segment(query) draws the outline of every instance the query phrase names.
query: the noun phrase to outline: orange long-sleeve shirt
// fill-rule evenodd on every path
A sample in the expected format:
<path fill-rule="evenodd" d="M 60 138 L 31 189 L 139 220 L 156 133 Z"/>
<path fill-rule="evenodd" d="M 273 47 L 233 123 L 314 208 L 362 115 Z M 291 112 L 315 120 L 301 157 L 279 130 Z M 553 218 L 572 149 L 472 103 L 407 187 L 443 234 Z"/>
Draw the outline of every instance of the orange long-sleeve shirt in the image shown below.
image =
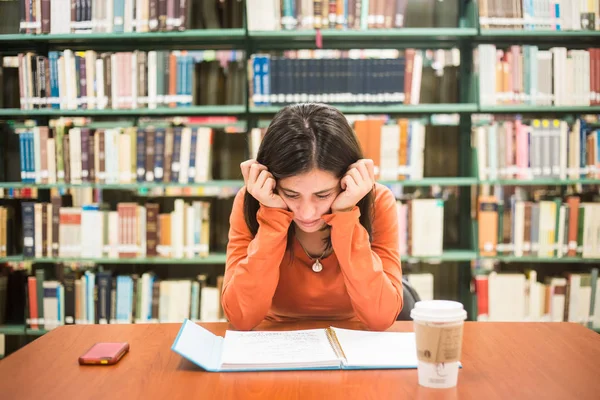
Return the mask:
<path fill-rule="evenodd" d="M 348 212 L 326 214 L 322 217 L 331 227 L 332 254 L 321 260 L 323 267 L 322 272 L 316 273 L 312 270 L 312 262 L 304 252 L 297 239 L 293 240 L 293 259 L 286 248 L 288 229 L 293 217 L 292 212 L 276 208 L 260 207 L 257 216 L 259 227 L 257 234 L 253 236 L 246 225 L 243 214 L 244 188 L 236 196 L 230 218 L 229 239 L 222 297 L 222 304 L 226 317 L 233 326 L 241 330 L 250 330 L 265 319 L 275 321 L 291 321 L 301 319 L 361 320 L 371 330 L 384 330 L 393 324 L 403 305 L 396 202 L 392 192 L 385 186 L 376 183 L 372 234 L 374 239 L 370 244 L 368 234 L 359 221 L 360 211 L 358 207 Z"/>

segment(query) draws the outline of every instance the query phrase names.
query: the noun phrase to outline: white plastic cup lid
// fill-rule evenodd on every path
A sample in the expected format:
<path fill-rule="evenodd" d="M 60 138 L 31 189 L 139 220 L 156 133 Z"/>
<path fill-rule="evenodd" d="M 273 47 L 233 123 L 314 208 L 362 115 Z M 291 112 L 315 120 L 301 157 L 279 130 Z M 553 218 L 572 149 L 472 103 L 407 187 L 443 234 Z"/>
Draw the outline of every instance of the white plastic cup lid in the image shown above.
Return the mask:
<path fill-rule="evenodd" d="M 462 321 L 467 318 L 467 314 L 461 302 L 442 300 L 428 300 L 426 301 L 421 301 L 417 302 L 411 312 L 411 318 L 415 320 L 437 322 L 451 322 Z"/>

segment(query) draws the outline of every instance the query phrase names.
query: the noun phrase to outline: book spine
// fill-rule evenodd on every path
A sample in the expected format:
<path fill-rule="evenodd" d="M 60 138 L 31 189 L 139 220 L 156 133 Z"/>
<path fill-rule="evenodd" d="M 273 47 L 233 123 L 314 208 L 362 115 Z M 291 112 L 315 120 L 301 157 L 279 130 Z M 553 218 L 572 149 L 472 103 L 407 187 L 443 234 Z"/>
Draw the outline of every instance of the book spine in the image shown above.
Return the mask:
<path fill-rule="evenodd" d="M 111 308 L 111 303 L 112 280 L 110 272 L 98 272 L 96 276 L 97 284 L 98 295 L 97 300 L 97 319 L 99 324 L 107 324 L 110 319 Z"/>
<path fill-rule="evenodd" d="M 89 128 L 81 128 L 81 136 L 80 140 L 81 150 L 81 177 L 83 182 L 90 182 L 90 159 L 89 148 L 90 144 L 89 143 L 90 139 L 89 134 Z"/>
<path fill-rule="evenodd" d="M 64 323 L 67 325 L 71 325 L 75 323 L 75 271 L 71 270 L 64 276 L 64 290 L 65 294 L 64 298 L 65 306 L 64 308 L 65 312 L 65 316 Z"/>
<path fill-rule="evenodd" d="M 189 160 L 189 165 L 187 166 L 188 170 L 188 182 L 192 184 L 195 180 L 196 173 L 198 172 L 196 166 L 196 151 L 198 136 L 198 129 L 194 128 L 191 131 L 191 140 Z"/>
<path fill-rule="evenodd" d="M 145 182 L 145 155 L 146 149 L 145 140 L 146 138 L 144 130 L 138 127 L 136 137 L 136 172 L 137 182 Z"/>
<path fill-rule="evenodd" d="M 62 200 L 60 196 L 53 196 L 51 200 L 52 208 L 52 236 L 51 253 L 52 257 L 59 257 L 59 248 L 60 218 L 60 212 Z"/>
<path fill-rule="evenodd" d="M 148 23 L 149 29 L 150 31 L 154 32 L 158 31 L 159 25 L 159 8 L 158 10 L 159 5 L 158 4 L 159 0 L 149 0 L 149 19 Z"/>
<path fill-rule="evenodd" d="M 34 205 L 36 203 L 30 202 L 22 202 L 22 216 L 23 224 L 22 222 L 23 230 L 23 253 L 24 257 L 35 257 L 35 228 Z"/>
<path fill-rule="evenodd" d="M 161 31 L 166 31 L 167 29 L 167 21 L 168 13 L 167 4 L 167 0 L 157 0 L 158 2 L 158 30 Z"/>
<path fill-rule="evenodd" d="M 150 257 L 158 256 L 157 248 L 158 242 L 158 221 L 159 205 L 151 203 L 146 205 L 146 216 L 147 220 L 146 225 L 146 255 Z"/>
<path fill-rule="evenodd" d="M 95 135 L 93 135 L 88 132 L 86 135 L 86 137 L 88 144 L 87 148 L 88 154 L 88 178 L 90 182 L 96 182 L 96 174 L 95 161 L 96 157 L 95 146 Z"/>
<path fill-rule="evenodd" d="M 145 132 L 146 137 L 146 141 L 145 176 L 145 180 L 148 182 L 154 182 L 154 175 L 155 153 L 155 137 L 156 133 L 154 128 L 147 128 Z"/>
<path fill-rule="evenodd" d="M 99 183 L 104 183 L 107 181 L 106 166 L 106 131 L 100 130 L 95 134 L 99 135 L 98 143 L 99 151 L 98 156 L 99 162 L 99 166 L 97 174 L 98 179 L 97 179 Z"/>
<path fill-rule="evenodd" d="M 51 16 L 50 5 L 50 0 L 39 0 L 37 1 L 41 1 L 41 33 L 46 34 L 50 33 L 51 29 L 51 25 L 50 20 Z"/>
<path fill-rule="evenodd" d="M 164 177 L 164 159 L 165 137 L 165 129 L 156 129 L 155 142 L 154 167 L 154 178 L 155 182 L 162 182 Z"/>
<path fill-rule="evenodd" d="M 182 127 L 174 127 L 174 137 L 173 152 L 171 170 L 171 182 L 179 182 L 179 172 L 181 167 L 180 162 L 181 151 Z"/>

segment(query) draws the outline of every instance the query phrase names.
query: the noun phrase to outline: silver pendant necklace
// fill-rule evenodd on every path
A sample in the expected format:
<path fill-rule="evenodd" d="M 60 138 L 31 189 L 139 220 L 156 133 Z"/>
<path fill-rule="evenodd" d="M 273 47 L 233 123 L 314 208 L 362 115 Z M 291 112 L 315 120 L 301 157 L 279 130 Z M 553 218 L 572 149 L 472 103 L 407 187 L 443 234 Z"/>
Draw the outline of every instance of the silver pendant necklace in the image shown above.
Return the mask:
<path fill-rule="evenodd" d="M 314 262 L 312 266 L 312 270 L 316 273 L 318 273 L 322 271 L 323 267 L 321 261 L 320 261 L 324 256 L 327 251 L 327 249 L 325 250 L 321 256 L 315 259 L 312 258 L 306 250 L 300 241 L 298 241 L 298 242 L 305 253 L 310 260 Z"/>

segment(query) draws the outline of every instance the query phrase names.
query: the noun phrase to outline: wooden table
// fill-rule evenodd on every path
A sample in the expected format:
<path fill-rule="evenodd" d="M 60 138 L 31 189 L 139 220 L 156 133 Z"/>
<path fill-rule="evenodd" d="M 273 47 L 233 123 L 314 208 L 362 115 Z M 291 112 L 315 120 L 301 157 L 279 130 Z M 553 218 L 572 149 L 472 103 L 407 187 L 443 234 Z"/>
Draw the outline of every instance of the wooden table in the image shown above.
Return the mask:
<path fill-rule="evenodd" d="M 444 390 L 426 389 L 417 384 L 417 370 L 321 371 L 214 373 L 205 372 L 175 353 L 170 349 L 179 329 L 179 324 L 108 325 L 87 325 L 59 327 L 0 361 L 0 399 L 149 399 L 218 399 L 222 398 L 241 399 L 354 399 L 419 399 L 423 398 L 464 399 L 598 399 L 600 392 L 600 335 L 581 326 L 569 323 L 485 323 L 467 322 L 465 326 L 462 365 L 457 388 Z M 98 341 L 128 341 L 132 349 L 116 366 L 78 366 L 78 356 Z M 328 327 L 329 322 L 321 322 L 283 325 L 264 323 L 256 329 L 266 330 Z M 225 323 L 201 324 L 213 332 L 222 336 L 229 325 Z M 389 330 L 400 331 L 413 331 L 412 322 L 398 322 Z M 358 323 L 337 323 L 331 325 L 349 328 L 363 328 Z"/>

